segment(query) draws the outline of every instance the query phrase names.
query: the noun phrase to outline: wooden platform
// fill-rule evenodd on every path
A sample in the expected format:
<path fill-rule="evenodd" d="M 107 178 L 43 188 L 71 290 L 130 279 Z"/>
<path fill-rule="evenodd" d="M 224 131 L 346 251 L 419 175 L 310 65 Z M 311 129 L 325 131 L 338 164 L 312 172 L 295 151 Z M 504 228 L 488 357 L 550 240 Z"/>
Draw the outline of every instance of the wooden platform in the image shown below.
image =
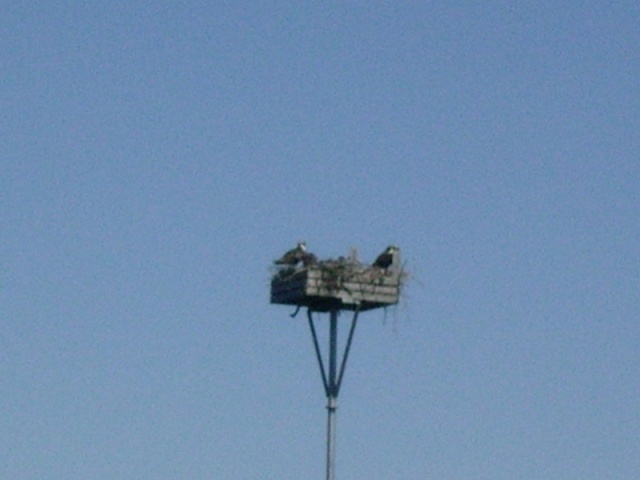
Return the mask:
<path fill-rule="evenodd" d="M 398 269 L 386 270 L 380 268 L 329 262 L 302 268 L 281 270 L 274 275 L 271 282 L 271 303 L 307 307 L 315 311 L 348 310 L 358 310 L 363 311 L 398 304 L 402 274 Z"/>

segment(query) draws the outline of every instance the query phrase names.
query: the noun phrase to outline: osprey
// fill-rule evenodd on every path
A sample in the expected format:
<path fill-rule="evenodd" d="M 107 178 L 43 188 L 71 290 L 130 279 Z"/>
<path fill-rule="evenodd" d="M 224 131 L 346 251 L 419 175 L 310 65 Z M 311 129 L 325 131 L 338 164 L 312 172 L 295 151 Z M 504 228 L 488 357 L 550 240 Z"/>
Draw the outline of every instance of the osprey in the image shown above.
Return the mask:
<path fill-rule="evenodd" d="M 394 255 L 399 251 L 398 247 L 393 246 L 389 246 L 386 250 L 377 257 L 372 266 L 380 268 L 386 269 L 392 264 L 394 259 Z"/>
<path fill-rule="evenodd" d="M 312 254 L 308 253 L 305 242 L 299 242 L 296 247 L 288 251 L 279 259 L 274 261 L 274 264 L 279 265 L 285 265 L 294 266 Z"/>
<path fill-rule="evenodd" d="M 315 265 L 319 262 L 315 254 L 309 252 L 305 252 L 301 257 L 302 264 L 306 267 L 311 265 Z"/>

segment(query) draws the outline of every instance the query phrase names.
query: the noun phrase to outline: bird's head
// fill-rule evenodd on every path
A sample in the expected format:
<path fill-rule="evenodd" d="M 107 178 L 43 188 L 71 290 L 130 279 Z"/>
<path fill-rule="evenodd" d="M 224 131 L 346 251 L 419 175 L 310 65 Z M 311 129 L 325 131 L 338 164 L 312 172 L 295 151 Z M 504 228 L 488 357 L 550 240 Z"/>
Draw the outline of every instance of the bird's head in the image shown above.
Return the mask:
<path fill-rule="evenodd" d="M 306 246 L 306 242 L 304 241 L 300 241 L 299 243 L 298 241 L 297 248 L 300 250 L 304 252 L 308 251 L 307 250 Z"/>

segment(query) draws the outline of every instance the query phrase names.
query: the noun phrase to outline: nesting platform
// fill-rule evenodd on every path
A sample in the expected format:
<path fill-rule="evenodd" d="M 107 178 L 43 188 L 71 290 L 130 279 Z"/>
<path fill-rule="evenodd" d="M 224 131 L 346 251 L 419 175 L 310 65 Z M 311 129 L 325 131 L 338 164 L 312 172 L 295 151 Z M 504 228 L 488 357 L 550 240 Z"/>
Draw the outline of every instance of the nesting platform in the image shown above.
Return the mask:
<path fill-rule="evenodd" d="M 280 270 L 271 278 L 271 303 L 307 307 L 314 311 L 351 310 L 363 311 L 398 304 L 402 277 L 402 273 L 398 268 L 386 269 L 342 261 L 325 261 L 317 264 L 296 268 L 287 268 Z"/>

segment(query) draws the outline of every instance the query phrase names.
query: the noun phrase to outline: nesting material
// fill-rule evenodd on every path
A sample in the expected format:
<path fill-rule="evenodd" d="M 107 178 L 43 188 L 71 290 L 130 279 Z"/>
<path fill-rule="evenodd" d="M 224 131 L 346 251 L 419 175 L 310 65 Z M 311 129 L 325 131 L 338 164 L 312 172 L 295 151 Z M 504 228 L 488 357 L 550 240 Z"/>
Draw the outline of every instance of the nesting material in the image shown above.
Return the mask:
<path fill-rule="evenodd" d="M 290 266 L 277 270 L 271 279 L 271 303 L 307 307 L 314 311 L 353 310 L 363 311 L 397 304 L 404 275 L 400 267 L 399 252 L 394 252 L 393 263 L 387 268 L 382 268 L 376 265 L 364 265 L 353 258 L 321 261 L 312 264 L 295 267 Z"/>

